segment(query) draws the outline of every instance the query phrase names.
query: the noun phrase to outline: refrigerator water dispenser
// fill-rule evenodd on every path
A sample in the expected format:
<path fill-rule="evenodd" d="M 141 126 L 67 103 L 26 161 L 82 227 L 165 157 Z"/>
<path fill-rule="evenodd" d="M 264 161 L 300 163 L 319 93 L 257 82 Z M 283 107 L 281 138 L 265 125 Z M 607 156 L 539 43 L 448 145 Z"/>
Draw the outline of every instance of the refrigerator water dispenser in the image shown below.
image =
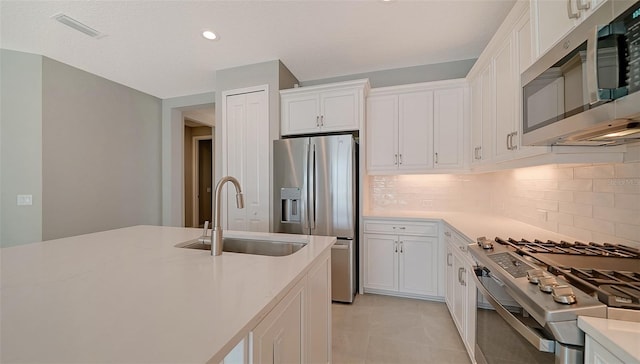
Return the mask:
<path fill-rule="evenodd" d="M 296 187 L 290 188 L 281 188 L 280 194 L 281 202 L 281 223 L 300 223 L 301 219 L 300 209 L 301 197 L 301 189 Z"/>

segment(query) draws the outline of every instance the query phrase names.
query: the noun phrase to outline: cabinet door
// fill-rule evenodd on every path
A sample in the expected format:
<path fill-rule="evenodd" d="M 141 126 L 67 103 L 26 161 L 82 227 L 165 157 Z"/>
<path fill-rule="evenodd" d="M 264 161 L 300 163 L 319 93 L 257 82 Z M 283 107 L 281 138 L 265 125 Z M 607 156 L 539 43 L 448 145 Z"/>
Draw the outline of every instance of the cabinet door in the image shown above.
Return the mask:
<path fill-rule="evenodd" d="M 331 260 L 328 258 L 315 267 L 311 269 L 307 276 L 306 303 L 306 319 L 304 327 L 306 334 L 306 358 L 305 363 L 329 363 L 331 359 Z"/>
<path fill-rule="evenodd" d="M 505 159 L 511 151 L 512 147 L 510 142 L 516 138 L 511 137 L 516 129 L 516 104 L 514 74 L 513 42 L 509 37 L 499 50 L 494 59 L 495 85 L 495 121 L 496 125 L 495 134 L 495 154 L 497 158 Z"/>
<path fill-rule="evenodd" d="M 554 0 L 535 0 L 532 2 L 534 13 L 534 17 L 536 21 L 536 25 L 538 41 L 538 54 L 542 55 L 566 34 L 572 29 L 575 24 L 575 20 L 569 17 L 568 5 L 570 5 L 573 13 L 578 13 L 575 2 L 577 0 L 568 0 L 564 1 Z"/>
<path fill-rule="evenodd" d="M 314 92 L 306 93 L 284 94 L 281 97 L 281 135 L 312 133 L 318 132 L 320 128 L 320 106 L 318 93 Z"/>
<path fill-rule="evenodd" d="M 454 320 L 463 338 L 467 328 L 465 327 L 466 318 L 466 307 L 468 300 L 466 282 L 468 281 L 467 276 L 467 271 L 463 261 L 455 252 L 453 255 L 453 260 L 455 277 L 454 298 L 453 311 L 452 311 Z"/>
<path fill-rule="evenodd" d="M 299 284 L 274 308 L 252 332 L 253 354 L 253 363 L 302 363 L 302 321 L 301 317 L 302 311 L 302 296 L 304 292 L 302 284 Z"/>
<path fill-rule="evenodd" d="M 226 159 L 226 169 L 225 174 L 235 176 L 241 184 L 244 195 L 245 209 L 237 209 L 235 202 L 235 189 L 227 187 L 227 228 L 233 230 L 269 232 L 269 195 L 269 131 L 267 93 L 263 91 L 226 96 Z"/>
<path fill-rule="evenodd" d="M 327 91 L 320 93 L 320 125 L 323 132 L 341 131 L 350 130 L 358 130 L 360 125 L 361 116 L 360 106 L 360 91 L 357 89 L 345 89 L 341 90 Z"/>
<path fill-rule="evenodd" d="M 423 170 L 433 167 L 433 162 L 432 156 L 433 150 L 433 146 L 431 142 L 433 139 L 433 91 L 425 91 L 402 94 L 398 96 L 399 109 L 398 124 L 398 165 L 400 170 Z"/>
<path fill-rule="evenodd" d="M 454 299 L 455 287 L 457 283 L 457 278 L 454 265 L 454 254 L 453 249 L 456 249 L 451 243 L 447 241 L 445 245 L 445 301 L 450 312 L 453 313 L 454 309 Z"/>
<path fill-rule="evenodd" d="M 482 114 L 481 118 L 482 122 L 481 128 L 482 130 L 482 140 L 479 152 L 480 159 L 485 162 L 493 159 L 494 152 L 493 145 L 494 126 L 495 124 L 494 102 L 495 98 L 494 91 L 493 62 L 490 62 L 484 69 L 481 74 Z"/>
<path fill-rule="evenodd" d="M 372 96 L 367 99 L 367 167 L 368 171 L 376 171 L 397 170 L 398 130 L 398 97 L 394 95 L 390 96 Z"/>
<path fill-rule="evenodd" d="M 398 249 L 397 236 L 372 234 L 365 234 L 364 241 L 365 239 L 365 279 L 364 284 L 366 288 L 386 290 L 397 290 L 398 254 Z"/>
<path fill-rule="evenodd" d="M 438 282 L 438 238 L 399 236 L 399 256 L 400 260 L 399 269 L 399 284 L 398 289 L 400 292 L 423 295 L 437 296 Z"/>
<path fill-rule="evenodd" d="M 465 319 L 464 325 L 465 329 L 463 340 L 471 357 L 474 357 L 475 344 L 476 328 L 477 291 L 476 284 L 473 275 L 475 274 L 470 266 L 467 265 L 467 271 L 465 276 L 466 288 L 466 298 L 465 311 L 464 315 Z"/>
<path fill-rule="evenodd" d="M 433 140 L 434 150 L 434 167 L 442 169 L 451 169 L 462 168 L 463 162 L 463 131 L 464 109 L 465 105 L 463 88 L 454 88 L 456 89 L 437 90 L 434 94 L 434 136 Z"/>
<path fill-rule="evenodd" d="M 482 134 L 482 75 L 478 75 L 470 81 L 471 113 L 470 111 L 471 119 L 471 159 L 472 163 L 479 163 L 481 160 Z"/>

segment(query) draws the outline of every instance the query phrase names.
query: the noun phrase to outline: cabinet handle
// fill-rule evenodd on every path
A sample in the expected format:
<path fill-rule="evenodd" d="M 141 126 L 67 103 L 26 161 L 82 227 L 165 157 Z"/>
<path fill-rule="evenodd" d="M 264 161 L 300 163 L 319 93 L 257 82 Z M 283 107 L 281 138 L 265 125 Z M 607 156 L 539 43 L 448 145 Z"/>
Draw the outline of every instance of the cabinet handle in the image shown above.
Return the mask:
<path fill-rule="evenodd" d="M 398 158 L 399 161 L 400 166 L 402 163 L 402 154 L 399 154 L 399 160 Z"/>
<path fill-rule="evenodd" d="M 397 253 L 398 251 L 398 244 L 396 241 L 394 244 L 394 252 Z"/>
<path fill-rule="evenodd" d="M 406 230 L 406 227 L 402 226 L 397 228 L 401 230 Z"/>
<path fill-rule="evenodd" d="M 320 118 L 320 126 L 323 126 L 324 124 L 324 115 L 321 115 Z"/>
<path fill-rule="evenodd" d="M 518 148 L 518 145 L 513 142 L 515 136 L 516 137 L 518 134 L 518 132 L 516 131 L 513 132 L 511 143 L 512 141 L 512 147 L 514 150 Z"/>
<path fill-rule="evenodd" d="M 394 165 L 398 165 L 398 154 L 395 154 L 394 157 Z"/>
<path fill-rule="evenodd" d="M 435 163 L 438 164 L 438 154 L 436 151 L 435 156 Z"/>
<path fill-rule="evenodd" d="M 452 266 L 452 262 L 451 264 L 450 259 L 452 255 L 452 253 L 448 253 L 447 256 L 447 266 Z"/>
<path fill-rule="evenodd" d="M 590 8 L 590 3 L 589 1 L 581 0 L 577 0 L 577 9 L 580 10 L 586 10 Z"/>
<path fill-rule="evenodd" d="M 459 249 L 464 252 L 466 253 L 467 252 L 467 248 L 464 246 L 459 246 Z"/>
<path fill-rule="evenodd" d="M 403 250 L 403 243 L 401 240 L 400 245 L 400 253 L 401 253 L 405 252 Z"/>
<path fill-rule="evenodd" d="M 510 133 L 506 135 L 506 148 L 507 150 L 511 150 L 510 141 L 511 135 Z"/>
<path fill-rule="evenodd" d="M 319 116 L 316 116 L 316 126 L 319 127 L 320 125 L 319 120 Z"/>
<path fill-rule="evenodd" d="M 576 11 L 576 12 L 573 11 L 572 4 L 572 0 L 567 0 L 567 9 L 568 17 L 571 19 L 578 19 L 580 16 L 580 12 Z"/>
<path fill-rule="evenodd" d="M 462 286 L 466 286 L 466 282 L 462 279 L 462 274 L 465 273 L 466 273 L 466 269 L 462 267 L 463 268 L 459 268 L 459 281 Z"/>
<path fill-rule="evenodd" d="M 451 237 L 451 232 L 447 231 L 445 231 L 444 235 L 448 237 Z"/>

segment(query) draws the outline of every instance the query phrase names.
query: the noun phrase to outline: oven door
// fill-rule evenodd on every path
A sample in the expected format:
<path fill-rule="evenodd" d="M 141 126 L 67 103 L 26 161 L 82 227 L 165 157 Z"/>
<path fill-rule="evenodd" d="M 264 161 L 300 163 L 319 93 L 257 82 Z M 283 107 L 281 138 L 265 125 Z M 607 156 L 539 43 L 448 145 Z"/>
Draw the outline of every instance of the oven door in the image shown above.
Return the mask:
<path fill-rule="evenodd" d="M 476 324 L 476 335 L 475 358 L 478 364 L 505 363 L 555 363 L 555 341 L 536 321 L 526 315 L 520 307 L 507 307 L 502 302 L 510 301 L 496 296 L 509 296 L 501 285 L 489 284 L 492 278 L 485 276 L 477 278 L 474 274 L 478 290 Z M 499 288 L 502 292 L 496 292 Z"/>

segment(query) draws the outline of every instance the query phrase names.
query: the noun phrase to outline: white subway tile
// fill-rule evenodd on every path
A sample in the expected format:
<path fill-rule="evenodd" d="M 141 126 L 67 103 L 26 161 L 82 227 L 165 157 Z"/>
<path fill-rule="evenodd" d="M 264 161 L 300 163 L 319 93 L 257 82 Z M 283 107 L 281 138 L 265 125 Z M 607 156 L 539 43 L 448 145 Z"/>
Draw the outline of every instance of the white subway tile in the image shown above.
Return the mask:
<path fill-rule="evenodd" d="M 593 192 L 608 192 L 621 193 L 640 194 L 640 178 L 617 178 L 613 179 L 593 179 Z"/>
<path fill-rule="evenodd" d="M 592 240 L 592 233 L 591 231 L 566 225 L 558 224 L 558 233 L 566 235 L 576 240 L 584 242 L 588 242 Z"/>
<path fill-rule="evenodd" d="M 565 213 L 553 212 L 548 212 L 547 215 L 547 219 L 550 221 L 554 221 L 560 224 L 572 226 L 574 223 L 573 224 L 574 215 Z"/>
<path fill-rule="evenodd" d="M 614 193 L 590 192 L 581 192 L 577 191 L 573 193 L 575 203 L 579 203 L 590 204 L 596 206 L 603 206 L 614 207 Z"/>
<path fill-rule="evenodd" d="M 569 202 L 574 201 L 574 192 L 570 191 L 559 191 L 556 190 L 552 191 L 544 191 L 544 195 L 543 198 L 548 200 L 563 201 L 567 201 Z"/>
<path fill-rule="evenodd" d="M 591 179 L 575 179 L 571 180 L 562 180 L 558 181 L 558 190 L 582 191 L 592 191 L 593 183 Z"/>
<path fill-rule="evenodd" d="M 586 217 L 578 216 L 574 216 L 574 227 L 583 229 L 595 232 L 614 235 L 615 233 L 615 226 L 613 222 Z"/>
<path fill-rule="evenodd" d="M 635 210 L 629 210 L 613 208 L 598 206 L 593 207 L 593 217 L 600 219 L 619 223 L 634 224 L 640 226 L 640 213 Z"/>
<path fill-rule="evenodd" d="M 615 235 L 604 234 L 596 232 L 592 232 L 592 241 L 597 243 L 604 244 L 602 243 L 620 244 L 631 245 L 630 240 L 615 236 Z"/>
<path fill-rule="evenodd" d="M 615 193 L 615 207 L 623 209 L 636 210 L 640 211 L 640 194 L 635 194 Z"/>
<path fill-rule="evenodd" d="M 564 213 L 581 216 L 592 217 L 593 207 L 590 205 L 584 204 L 580 204 L 569 202 L 559 202 L 559 212 Z"/>
<path fill-rule="evenodd" d="M 630 163 L 616 164 L 614 165 L 615 169 L 615 177 L 622 178 L 640 178 L 640 162 L 636 162 L 634 163 Z"/>
<path fill-rule="evenodd" d="M 537 200 L 535 203 L 535 208 L 540 209 L 548 211 L 558 211 L 559 207 L 559 203 L 558 201 L 548 200 Z"/>
<path fill-rule="evenodd" d="M 615 174 L 613 165 L 609 164 L 604 164 L 602 165 L 597 165 L 582 167 L 578 167 L 574 168 L 574 179 L 583 179 L 606 178 L 614 178 Z"/>
<path fill-rule="evenodd" d="M 636 225 L 622 224 L 618 223 L 616 226 L 616 233 L 615 235 L 621 238 L 628 239 L 633 241 L 640 242 L 640 226 Z"/>

